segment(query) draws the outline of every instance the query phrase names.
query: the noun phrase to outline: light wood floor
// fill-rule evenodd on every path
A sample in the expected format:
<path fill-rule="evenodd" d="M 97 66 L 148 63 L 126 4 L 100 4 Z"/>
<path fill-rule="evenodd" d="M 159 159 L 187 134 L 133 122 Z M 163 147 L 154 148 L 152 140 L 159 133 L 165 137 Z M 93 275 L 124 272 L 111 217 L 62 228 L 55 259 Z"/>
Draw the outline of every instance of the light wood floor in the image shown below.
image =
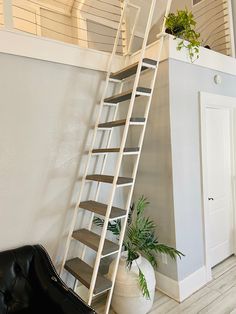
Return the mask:
<path fill-rule="evenodd" d="M 196 314 L 198 313 L 203 314 L 207 313 L 214 314 L 236 314 L 236 258 L 234 255 L 213 269 L 213 280 L 207 285 L 198 291 L 182 303 L 180 304 L 167 296 L 157 291 L 153 308 L 149 314 L 178 314 L 182 313 L 189 314 Z M 95 308 L 99 314 L 104 314 L 104 305 L 102 301 L 96 305 L 95 303 Z M 115 314 L 111 309 L 110 314 Z"/>

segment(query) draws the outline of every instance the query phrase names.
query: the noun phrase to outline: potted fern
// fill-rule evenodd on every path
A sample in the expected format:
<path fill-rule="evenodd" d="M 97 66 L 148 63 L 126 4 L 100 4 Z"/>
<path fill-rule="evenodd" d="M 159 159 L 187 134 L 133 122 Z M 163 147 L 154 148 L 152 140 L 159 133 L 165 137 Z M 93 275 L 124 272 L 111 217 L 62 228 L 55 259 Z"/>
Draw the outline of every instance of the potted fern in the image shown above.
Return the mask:
<path fill-rule="evenodd" d="M 175 40 L 179 39 L 178 40 L 177 50 L 181 50 L 186 47 L 189 57 L 192 63 L 199 58 L 199 48 L 201 43 L 199 39 L 201 35 L 195 31 L 196 22 L 194 18 L 193 13 L 186 8 L 185 10 L 178 10 L 176 14 L 170 13 L 166 18 L 166 33 L 173 35 Z"/>
<path fill-rule="evenodd" d="M 145 314 L 150 310 L 153 304 L 156 284 L 154 271 L 157 267 L 157 253 L 163 253 L 169 255 L 173 260 L 184 255 L 177 250 L 164 244 L 159 243 L 155 231 L 156 227 L 154 222 L 149 217 L 145 217 L 144 214 L 145 209 L 149 203 L 147 199 L 143 196 L 136 202 L 138 203 L 131 206 L 125 238 L 123 243 L 124 251 L 120 259 L 114 292 L 112 302 L 112 306 L 117 314 Z M 121 229 L 121 220 L 117 220 L 109 223 L 108 230 L 111 231 L 118 239 L 119 237 Z M 102 227 L 105 221 L 99 218 L 95 218 L 94 223 L 98 226 Z M 114 266 L 114 260 L 110 266 L 108 276 L 110 279 Z"/>

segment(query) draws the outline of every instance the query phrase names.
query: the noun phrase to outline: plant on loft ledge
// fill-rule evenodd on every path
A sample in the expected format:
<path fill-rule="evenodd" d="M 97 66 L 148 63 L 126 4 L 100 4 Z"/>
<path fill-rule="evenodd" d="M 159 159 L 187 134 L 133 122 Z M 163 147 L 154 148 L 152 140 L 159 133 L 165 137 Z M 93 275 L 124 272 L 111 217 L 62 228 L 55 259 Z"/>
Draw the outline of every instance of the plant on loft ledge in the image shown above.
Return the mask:
<path fill-rule="evenodd" d="M 158 242 L 158 239 L 155 233 L 156 225 L 149 217 L 145 217 L 144 214 L 145 209 L 149 203 L 147 199 L 143 196 L 138 199 L 137 204 L 133 204 L 130 209 L 128 220 L 128 225 L 123 245 L 124 251 L 120 259 L 113 296 L 112 301 L 112 306 L 116 313 L 121 314 L 145 314 L 150 310 L 153 304 L 156 284 L 154 268 L 155 270 L 157 267 L 157 263 L 158 253 L 166 254 L 175 260 L 177 257 L 181 258 L 184 254 L 173 248 Z M 109 222 L 108 229 L 110 231 L 119 239 L 120 234 L 122 227 L 120 219 L 115 221 Z M 107 276 L 111 279 L 115 265 L 115 259 L 109 266 L 109 271 Z M 95 217 L 94 222 L 97 226 L 102 227 L 105 220 Z"/>
<path fill-rule="evenodd" d="M 175 36 L 175 40 L 178 39 L 177 51 L 179 51 L 185 48 L 188 50 L 188 54 L 190 59 L 192 63 L 199 58 L 199 48 L 201 43 L 199 39 L 201 34 L 195 31 L 196 22 L 194 19 L 193 13 L 186 8 L 185 10 L 178 10 L 176 14 L 170 13 L 166 18 L 166 33 L 170 34 Z"/>

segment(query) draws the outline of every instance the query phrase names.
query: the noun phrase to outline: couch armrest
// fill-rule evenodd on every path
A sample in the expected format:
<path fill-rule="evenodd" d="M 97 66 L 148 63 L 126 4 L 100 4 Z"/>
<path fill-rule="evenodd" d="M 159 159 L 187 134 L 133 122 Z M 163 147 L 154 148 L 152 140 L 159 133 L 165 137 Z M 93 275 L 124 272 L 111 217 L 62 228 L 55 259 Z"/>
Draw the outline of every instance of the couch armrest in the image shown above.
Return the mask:
<path fill-rule="evenodd" d="M 34 262 L 34 274 L 36 277 L 37 283 L 40 287 L 40 291 L 42 289 L 51 302 L 57 305 L 63 313 L 68 314 L 96 314 L 96 312 L 84 302 L 81 298 L 65 285 L 65 284 L 60 278 L 56 271 L 48 254 L 44 248 L 39 245 L 34 246 L 36 252 Z"/>

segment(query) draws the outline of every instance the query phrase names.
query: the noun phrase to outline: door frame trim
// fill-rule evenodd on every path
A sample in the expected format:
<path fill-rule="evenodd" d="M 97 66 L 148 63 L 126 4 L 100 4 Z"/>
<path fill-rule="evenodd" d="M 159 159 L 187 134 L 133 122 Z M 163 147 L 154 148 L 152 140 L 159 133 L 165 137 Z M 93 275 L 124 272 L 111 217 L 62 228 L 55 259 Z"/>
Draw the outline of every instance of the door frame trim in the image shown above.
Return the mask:
<path fill-rule="evenodd" d="M 200 155 L 201 159 L 201 172 L 202 204 L 203 215 L 204 245 L 205 262 L 206 272 L 206 281 L 208 282 L 212 280 L 212 272 L 210 264 L 208 245 L 209 238 L 208 237 L 209 216 L 208 203 L 207 176 L 206 149 L 206 109 L 208 108 L 217 109 L 226 108 L 230 110 L 231 114 L 231 127 L 231 162 L 232 176 L 231 187 L 232 199 L 233 221 L 233 227 L 234 231 L 233 236 L 233 249 L 235 255 L 236 253 L 236 195 L 235 190 L 236 157 L 236 143 L 235 145 L 236 137 L 236 97 L 232 97 L 209 93 L 203 92 L 199 92 L 200 114 L 200 147 L 201 151 Z M 220 101 L 220 104 L 217 103 Z"/>

